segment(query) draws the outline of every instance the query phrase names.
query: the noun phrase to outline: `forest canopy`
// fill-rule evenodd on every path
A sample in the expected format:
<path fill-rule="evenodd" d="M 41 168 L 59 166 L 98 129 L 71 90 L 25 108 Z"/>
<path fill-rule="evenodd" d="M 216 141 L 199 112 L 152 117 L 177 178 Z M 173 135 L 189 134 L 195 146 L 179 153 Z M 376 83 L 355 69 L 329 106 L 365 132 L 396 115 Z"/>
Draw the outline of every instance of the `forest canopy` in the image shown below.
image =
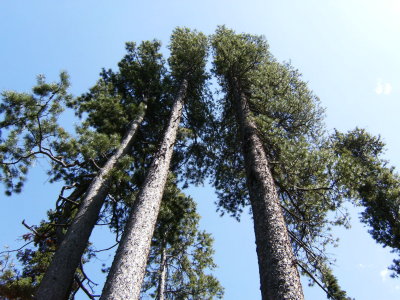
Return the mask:
<path fill-rule="evenodd" d="M 64 186 L 41 223 L 37 225 L 24 224 L 28 231 L 23 237 L 27 245 L 16 252 L 17 266 L 11 263 L 13 253 L 4 250 L 1 265 L 0 296 L 10 299 L 73 299 L 79 289 L 94 300 L 90 277 L 84 272 L 84 265 L 96 257 L 95 241 L 88 241 L 94 226 L 108 226 L 115 238 L 117 250 L 112 266 L 103 267 L 108 276 L 100 299 L 138 299 L 144 297 L 159 299 L 205 299 L 222 298 L 224 290 L 212 272 L 215 268 L 211 235 L 201 230 L 194 200 L 183 192 L 185 187 L 210 182 L 218 196 L 216 206 L 220 214 L 228 214 L 239 220 L 244 209 L 250 208 L 254 222 L 262 299 L 304 299 L 299 274 L 305 275 L 322 289 L 330 299 L 351 299 L 340 286 L 331 268 L 327 247 L 337 242 L 331 231 L 332 226 L 348 226 L 347 205 L 362 207 L 361 220 L 378 243 L 400 254 L 400 177 L 383 157 L 384 142 L 359 127 L 345 133 L 327 129 L 324 123 L 325 113 L 320 100 L 310 89 L 298 70 L 290 64 L 278 62 L 271 53 L 265 37 L 242 33 L 220 26 L 211 36 L 186 28 L 177 28 L 171 35 L 168 58 L 164 58 L 160 40 L 126 43 L 126 54 L 118 64 L 118 70 L 102 70 L 98 80 L 87 92 L 77 97 L 70 94 L 68 73 L 61 72 L 59 82 L 49 83 L 40 75 L 31 93 L 3 92 L 0 107 L 0 179 L 8 196 L 22 192 L 30 169 L 38 161 L 47 160 L 50 182 L 62 182 Z M 72 111 L 80 121 L 72 133 L 59 120 L 64 110 Z M 395 277 L 400 276 L 400 259 L 395 259 L 391 268 Z"/>

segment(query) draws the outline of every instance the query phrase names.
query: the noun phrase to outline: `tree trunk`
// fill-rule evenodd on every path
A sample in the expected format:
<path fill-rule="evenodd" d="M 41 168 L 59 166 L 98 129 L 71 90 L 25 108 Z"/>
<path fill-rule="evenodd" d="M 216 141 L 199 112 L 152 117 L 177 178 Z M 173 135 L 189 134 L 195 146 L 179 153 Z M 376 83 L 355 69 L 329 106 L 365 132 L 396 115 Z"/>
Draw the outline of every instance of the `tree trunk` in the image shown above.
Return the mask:
<path fill-rule="evenodd" d="M 246 172 L 246 177 L 253 214 L 260 278 L 262 298 L 264 300 L 282 300 L 286 299 L 297 300 L 304 299 L 300 279 L 287 230 L 286 224 L 282 213 L 278 196 L 273 178 L 269 168 L 268 161 L 262 142 L 258 135 L 256 125 L 251 118 L 250 111 L 246 96 L 241 89 L 240 83 L 237 78 L 233 78 L 232 85 L 234 106 L 236 110 L 236 118 L 239 125 L 242 142 L 242 148 Z"/>
<path fill-rule="evenodd" d="M 166 249 L 164 246 L 162 249 L 160 265 L 160 272 L 158 285 L 157 292 L 157 300 L 164 300 L 165 288 L 166 284 L 167 268 L 167 256 Z"/>
<path fill-rule="evenodd" d="M 41 300 L 50 299 L 67 299 L 70 287 L 72 283 L 74 275 L 86 247 L 91 233 L 97 221 L 100 211 L 108 192 L 108 187 L 109 181 L 108 176 L 110 172 L 116 165 L 119 159 L 128 153 L 132 145 L 136 132 L 144 117 L 147 106 L 144 102 L 139 116 L 132 122 L 117 151 L 109 159 L 90 185 L 75 217 L 53 258 L 39 286 L 35 299 Z"/>
<path fill-rule="evenodd" d="M 168 126 L 165 132 L 161 146 L 153 160 L 139 195 L 134 203 L 119 246 L 102 292 L 101 300 L 130 300 L 139 299 L 141 288 L 145 273 L 148 256 L 152 238 L 160 207 L 162 197 L 169 170 L 170 163 L 176 138 L 181 116 L 187 88 L 187 81 L 184 80 L 173 106 Z"/>
<path fill-rule="evenodd" d="M 56 234 L 57 248 L 58 248 L 65 236 L 64 230 L 65 228 L 63 225 L 68 223 L 68 221 L 72 214 L 74 209 L 75 204 L 71 202 L 66 201 L 66 202 L 62 208 L 61 214 L 57 219 L 56 223 L 63 226 L 56 226 L 55 233 Z M 75 189 L 68 197 L 69 200 L 76 202 L 78 201 L 88 188 L 90 181 L 89 183 L 85 183 L 75 188 Z"/>

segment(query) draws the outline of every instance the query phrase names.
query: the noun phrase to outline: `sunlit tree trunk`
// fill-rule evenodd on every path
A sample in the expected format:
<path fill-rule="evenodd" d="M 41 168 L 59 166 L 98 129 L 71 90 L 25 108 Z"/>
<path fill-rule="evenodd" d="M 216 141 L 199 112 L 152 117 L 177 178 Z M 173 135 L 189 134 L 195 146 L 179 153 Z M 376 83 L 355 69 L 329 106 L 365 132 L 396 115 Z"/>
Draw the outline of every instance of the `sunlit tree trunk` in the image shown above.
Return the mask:
<path fill-rule="evenodd" d="M 274 181 L 269 168 L 268 161 L 262 142 L 257 133 L 257 129 L 254 122 L 251 118 L 249 106 L 246 96 L 241 89 L 239 80 L 236 78 L 231 78 L 231 84 L 234 104 L 236 111 L 236 118 L 239 125 L 242 142 L 242 146 L 246 172 L 246 177 L 250 198 L 253 215 L 262 295 L 262 300 L 281 300 L 285 299 L 298 300 L 304 299 L 300 279 L 287 230 L 286 224 L 282 213 Z"/>
<path fill-rule="evenodd" d="M 108 178 L 110 172 L 116 165 L 119 159 L 128 153 L 131 148 L 135 135 L 139 126 L 143 120 L 147 106 L 144 102 L 139 114 L 131 124 L 117 151 L 109 159 L 90 185 L 81 203 L 77 214 L 69 227 L 67 232 L 55 254 L 50 265 L 45 274 L 38 289 L 35 299 L 43 300 L 48 299 L 67 299 L 70 288 L 73 280 L 74 274 L 79 264 L 84 251 L 87 246 L 90 235 L 98 219 L 100 211 L 108 192 L 109 179 Z"/>
<path fill-rule="evenodd" d="M 162 143 L 159 150 L 155 155 L 141 190 L 133 206 L 111 268 L 106 281 L 100 300 L 122 300 L 139 299 L 142 284 L 144 277 L 152 238 L 160 207 L 162 197 L 167 178 L 168 172 L 182 112 L 187 86 L 187 82 L 185 79 L 182 84 L 178 95 L 174 102 L 169 122 L 164 135 Z"/>

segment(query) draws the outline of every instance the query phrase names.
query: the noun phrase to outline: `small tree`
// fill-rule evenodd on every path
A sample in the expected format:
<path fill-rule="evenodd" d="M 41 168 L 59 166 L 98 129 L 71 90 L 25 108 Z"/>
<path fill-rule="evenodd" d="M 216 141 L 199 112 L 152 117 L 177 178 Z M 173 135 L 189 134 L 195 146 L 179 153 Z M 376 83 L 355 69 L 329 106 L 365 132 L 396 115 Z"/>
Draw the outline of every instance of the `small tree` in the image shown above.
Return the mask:
<path fill-rule="evenodd" d="M 142 298 L 148 297 L 159 300 L 166 299 L 205 299 L 222 298 L 223 290 L 216 278 L 205 272 L 213 270 L 216 266 L 213 261 L 212 256 L 214 252 L 212 248 L 213 241 L 210 235 L 198 229 L 200 216 L 196 212 L 196 206 L 193 200 L 181 193 L 174 182 L 174 178 L 170 175 L 164 194 L 157 223 L 153 237 L 146 272 L 145 280 L 142 289 Z"/>

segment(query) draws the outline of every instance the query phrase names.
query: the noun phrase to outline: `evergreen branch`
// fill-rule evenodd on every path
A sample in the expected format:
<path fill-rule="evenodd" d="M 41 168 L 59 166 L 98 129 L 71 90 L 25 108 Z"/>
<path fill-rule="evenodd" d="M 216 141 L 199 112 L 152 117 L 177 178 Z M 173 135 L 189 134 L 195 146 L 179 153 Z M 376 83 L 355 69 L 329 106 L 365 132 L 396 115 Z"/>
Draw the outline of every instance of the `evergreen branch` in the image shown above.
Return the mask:
<path fill-rule="evenodd" d="M 14 165 L 19 163 L 20 161 L 28 159 L 33 156 L 35 156 L 41 154 L 45 155 L 53 161 L 61 165 L 62 167 L 67 168 L 73 167 L 81 164 L 80 162 L 76 161 L 73 163 L 67 163 L 60 158 L 59 156 L 55 156 L 53 155 L 49 152 L 41 150 L 37 150 L 39 151 L 32 152 L 29 154 L 24 156 L 20 156 L 19 158 L 14 161 L 8 162 L 1 161 L 0 164 L 5 165 Z M 44 148 L 40 146 L 39 148 L 46 149 Z"/>
<path fill-rule="evenodd" d="M 337 299 L 325 288 L 313 274 L 309 271 L 298 261 L 296 261 L 296 264 L 312 279 L 327 295 L 331 298 L 335 300 Z"/>
<path fill-rule="evenodd" d="M 285 188 L 284 187 L 280 187 L 282 190 L 288 197 L 290 201 L 290 202 L 294 207 L 300 214 L 303 214 L 303 212 L 300 208 L 296 202 L 293 198 L 289 191 Z M 307 222 L 303 219 L 305 218 L 302 218 L 303 222 Z"/>
<path fill-rule="evenodd" d="M 297 238 L 293 232 L 289 230 L 288 229 L 289 236 L 299 244 L 311 257 L 317 261 L 318 261 L 318 257 L 317 256 L 304 242 Z"/>
<path fill-rule="evenodd" d="M 296 190 L 305 191 L 314 191 L 327 190 L 331 190 L 334 188 L 330 187 L 323 187 L 307 188 L 295 186 L 292 187 Z"/>
<path fill-rule="evenodd" d="M 303 223 L 310 223 L 306 221 L 303 218 L 292 212 L 282 204 L 280 204 L 281 208 L 283 208 L 286 212 L 299 221 Z"/>
<path fill-rule="evenodd" d="M 69 224 L 65 224 L 55 223 L 43 223 L 48 225 L 55 226 L 65 227 L 69 226 Z"/>

